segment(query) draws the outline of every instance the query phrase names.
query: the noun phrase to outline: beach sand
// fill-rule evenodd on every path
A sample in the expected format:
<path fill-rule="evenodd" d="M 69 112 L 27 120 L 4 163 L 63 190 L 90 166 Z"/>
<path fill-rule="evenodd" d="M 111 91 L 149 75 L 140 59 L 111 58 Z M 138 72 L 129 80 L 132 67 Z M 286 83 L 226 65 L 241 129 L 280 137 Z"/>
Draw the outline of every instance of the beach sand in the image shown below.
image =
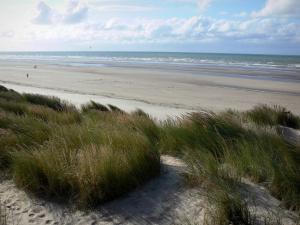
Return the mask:
<path fill-rule="evenodd" d="M 0 84 L 19 91 L 55 95 L 79 105 L 91 99 L 106 104 L 114 104 L 125 110 L 130 111 L 136 108 L 141 108 L 158 118 L 164 118 L 168 115 L 173 116 L 180 115 L 185 112 L 201 110 L 208 110 L 219 111 L 231 108 L 239 110 L 246 110 L 258 104 L 278 104 L 286 107 L 295 113 L 300 114 L 300 84 L 299 75 L 277 71 L 273 73 L 253 70 L 227 69 L 200 68 L 188 70 L 165 67 L 103 67 L 77 67 L 41 64 L 35 69 L 32 62 L 21 63 L 0 61 Z M 29 78 L 25 77 L 28 72 Z"/>

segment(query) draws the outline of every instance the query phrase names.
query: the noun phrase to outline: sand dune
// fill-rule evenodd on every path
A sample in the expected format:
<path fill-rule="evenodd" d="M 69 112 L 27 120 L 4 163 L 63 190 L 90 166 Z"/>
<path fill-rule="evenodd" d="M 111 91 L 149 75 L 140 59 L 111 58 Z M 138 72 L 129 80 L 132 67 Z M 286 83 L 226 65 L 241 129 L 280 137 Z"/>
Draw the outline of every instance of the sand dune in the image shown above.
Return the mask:
<path fill-rule="evenodd" d="M 207 201 L 205 192 L 200 189 L 192 189 L 185 186 L 182 175 L 186 170 L 186 165 L 180 160 L 176 158 L 168 156 L 162 156 L 162 162 L 163 166 L 161 176 L 150 181 L 142 187 L 130 193 L 123 197 L 102 205 L 98 208 L 88 211 L 83 211 L 75 209 L 67 204 L 59 204 L 50 202 L 30 196 L 23 191 L 18 189 L 11 180 L 7 180 L 0 182 L 0 194 L 1 204 L 7 209 L 8 219 L 8 225 L 22 224 L 23 225 L 65 225 L 69 224 L 76 225 L 101 225 L 126 224 L 131 225 L 154 224 L 170 224 L 204 224 L 205 218 L 208 218 L 211 207 Z M 280 206 L 281 202 L 270 195 L 266 189 L 245 180 L 242 189 L 246 201 L 247 201 L 252 212 L 258 216 L 266 216 L 269 218 L 279 217 L 284 225 L 296 225 L 297 216 L 293 213 L 285 210 Z"/>
<path fill-rule="evenodd" d="M 184 188 L 183 182 L 181 174 L 185 168 L 184 164 L 179 160 L 168 156 L 162 157 L 163 168 L 161 176 L 149 182 L 143 187 L 130 193 L 124 197 L 108 203 L 94 210 L 86 211 L 75 210 L 68 206 L 63 204 L 50 203 L 40 199 L 37 199 L 16 188 L 12 181 L 4 181 L 0 183 L 0 195 L 1 203 L 7 208 L 9 224 L 15 224 L 30 225 L 57 224 L 61 225 L 70 224 L 74 225 L 78 224 L 86 225 L 105 224 L 109 225 L 114 224 L 181 224 L 188 218 L 198 223 L 202 223 L 204 214 L 204 206 L 205 200 L 199 196 L 195 189 L 188 189 Z"/>

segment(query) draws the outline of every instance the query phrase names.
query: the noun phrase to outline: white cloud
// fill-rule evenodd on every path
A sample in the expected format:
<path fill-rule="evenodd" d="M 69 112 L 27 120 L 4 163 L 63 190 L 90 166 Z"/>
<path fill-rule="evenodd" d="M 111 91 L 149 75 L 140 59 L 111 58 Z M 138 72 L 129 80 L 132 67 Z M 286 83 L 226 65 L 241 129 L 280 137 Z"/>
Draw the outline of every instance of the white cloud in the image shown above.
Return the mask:
<path fill-rule="evenodd" d="M 63 22 L 70 24 L 82 22 L 85 18 L 86 19 L 88 12 L 88 7 L 84 4 L 77 0 L 72 0 L 70 1 L 66 11 L 63 16 Z"/>
<path fill-rule="evenodd" d="M 54 21 L 56 17 L 56 15 L 55 11 L 44 2 L 42 1 L 40 1 L 37 5 L 37 14 L 32 21 L 37 24 L 52 24 Z"/>
<path fill-rule="evenodd" d="M 65 11 L 61 13 L 60 11 L 54 9 L 47 5 L 44 1 L 40 1 L 37 5 L 37 15 L 33 18 L 32 22 L 36 24 L 44 24 L 46 25 L 63 23 L 68 24 L 73 24 L 82 22 L 87 17 L 88 13 L 88 7 L 84 4 L 82 3 L 78 0 L 70 0 L 67 7 Z"/>
<path fill-rule="evenodd" d="M 269 17 L 276 16 L 291 16 L 300 17 L 300 0 L 267 0 L 266 4 L 265 4 L 264 8 L 257 12 L 253 12 L 253 16 L 256 17 L 266 17 L 271 16 Z"/>
<path fill-rule="evenodd" d="M 196 6 L 198 7 L 200 11 L 205 11 L 211 4 L 214 0 L 169 0 L 167 1 L 175 2 L 186 3 L 198 5 Z"/>
<path fill-rule="evenodd" d="M 197 4 L 199 9 L 202 11 L 206 10 L 208 8 L 212 2 L 212 0 L 197 0 Z"/>
<path fill-rule="evenodd" d="M 111 1 L 105 2 L 93 1 L 89 1 L 89 6 L 93 8 L 94 10 L 108 12 L 143 12 L 152 11 L 157 9 L 158 8 L 152 5 L 141 5 L 132 3 L 124 2 L 117 2 Z"/>

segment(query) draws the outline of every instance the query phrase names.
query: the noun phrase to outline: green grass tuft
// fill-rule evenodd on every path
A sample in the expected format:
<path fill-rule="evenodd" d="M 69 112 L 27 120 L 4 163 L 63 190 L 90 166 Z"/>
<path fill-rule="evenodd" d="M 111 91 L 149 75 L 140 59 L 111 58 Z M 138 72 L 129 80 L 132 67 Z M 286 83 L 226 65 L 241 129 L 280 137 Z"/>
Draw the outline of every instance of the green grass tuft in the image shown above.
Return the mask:
<path fill-rule="evenodd" d="M 133 189 L 160 173 L 160 154 L 158 150 L 158 143 L 159 139 L 158 128 L 154 121 L 149 117 L 135 114 L 130 115 L 113 106 L 106 107 L 100 104 L 93 102 L 86 106 L 83 114 L 73 106 L 66 103 L 57 98 L 27 94 L 23 94 L 24 97 L 8 101 L 7 98 L 0 98 L 0 168 L 10 172 L 17 185 L 35 194 L 44 196 L 73 201 L 83 206 L 93 206 L 97 204 L 117 197 Z M 8 90 L 4 93 L 13 93 Z"/>
<path fill-rule="evenodd" d="M 20 151 L 13 154 L 13 170 L 14 178 L 17 184 L 39 194 L 50 196 L 69 198 L 73 198 L 83 205 L 94 205 L 100 202 L 107 201 L 127 192 L 137 186 L 159 173 L 160 169 L 160 161 L 158 152 L 146 136 L 142 132 L 131 129 L 129 130 L 123 127 L 97 124 L 91 121 L 87 121 L 84 125 L 75 125 L 58 129 L 55 135 L 46 143 L 32 151 Z"/>
<path fill-rule="evenodd" d="M 21 103 L 12 101 L 5 100 L 0 98 L 0 108 L 4 111 L 13 113 L 17 115 L 24 115 L 26 113 L 27 109 L 27 108 L 26 104 Z"/>
<path fill-rule="evenodd" d="M 106 106 L 99 103 L 93 102 L 95 101 L 90 101 L 90 102 L 86 104 L 81 107 L 83 112 L 87 112 L 91 110 L 96 110 L 104 112 L 106 112 L 110 111 L 109 108 L 106 107 Z"/>
<path fill-rule="evenodd" d="M 235 195 L 229 194 L 226 192 L 220 191 L 214 193 L 214 200 L 210 199 L 211 204 L 215 206 L 213 210 L 212 214 L 208 220 L 208 224 L 215 225 L 225 225 L 229 224 L 236 225 L 256 225 L 257 223 L 255 217 L 251 214 L 246 202 L 243 201 L 240 197 Z"/>
<path fill-rule="evenodd" d="M 74 106 L 63 101 L 56 97 L 50 97 L 42 95 L 36 94 L 23 94 L 24 97 L 26 101 L 33 104 L 38 105 L 46 106 L 54 110 L 59 111 L 71 111 L 76 110 Z"/>
<path fill-rule="evenodd" d="M 116 106 L 109 104 L 108 105 L 109 109 L 114 112 L 125 114 L 125 112 Z"/>
<path fill-rule="evenodd" d="M 9 90 L 5 87 L 1 85 L 0 86 L 0 92 L 8 92 Z"/>
<path fill-rule="evenodd" d="M 262 127 L 262 128 L 243 126 L 242 120 L 238 120 L 236 116 L 222 113 L 218 115 L 214 114 L 202 114 L 200 113 L 187 116 L 177 120 L 170 120 L 162 123 L 160 148 L 163 153 L 173 154 L 182 157 L 186 160 L 191 172 L 190 184 L 199 185 L 219 182 L 224 180 L 228 183 L 240 182 L 241 177 L 246 177 L 254 182 L 261 183 L 269 189 L 273 194 L 284 202 L 288 208 L 300 210 L 300 190 L 299 186 L 300 182 L 300 152 L 299 147 L 285 142 L 284 139 L 271 129 Z"/>
<path fill-rule="evenodd" d="M 276 105 L 272 107 L 267 105 L 259 105 L 250 110 L 245 113 L 246 117 L 247 117 L 254 122 L 259 125 L 268 125 L 272 126 L 277 125 L 281 125 L 293 128 L 298 129 L 300 128 L 300 117 L 295 115 L 286 109 L 286 108 L 279 106 Z"/>

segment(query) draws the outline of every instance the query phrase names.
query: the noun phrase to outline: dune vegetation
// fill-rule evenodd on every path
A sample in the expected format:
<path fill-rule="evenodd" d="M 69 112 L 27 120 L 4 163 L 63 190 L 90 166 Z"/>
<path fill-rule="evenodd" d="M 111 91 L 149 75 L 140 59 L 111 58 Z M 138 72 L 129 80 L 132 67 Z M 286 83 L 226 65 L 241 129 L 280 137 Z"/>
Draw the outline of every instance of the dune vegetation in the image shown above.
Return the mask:
<path fill-rule="evenodd" d="M 251 215 L 246 203 L 243 199 L 241 188 L 244 178 L 268 188 L 273 195 L 282 201 L 286 208 L 299 212 L 300 208 L 300 146 L 286 142 L 282 136 L 278 134 L 275 127 L 269 125 L 262 125 L 255 120 L 248 119 L 248 113 L 252 113 L 252 109 L 251 111 L 243 113 L 228 111 L 220 114 L 208 113 L 194 113 L 179 119 L 165 121 L 162 125 L 161 151 L 168 154 L 173 154 L 183 158 L 186 161 L 190 171 L 187 176 L 187 180 L 190 185 L 204 187 L 204 190 L 210 190 L 207 194 L 211 203 L 215 208 L 212 213 L 213 220 L 207 224 L 257 224 L 257 219 Z M 265 224 L 281 224 L 277 222 Z M 289 116 L 283 120 L 289 120 Z M 299 119 L 297 116 L 293 115 L 295 118 Z M 267 106 L 258 106 L 264 108 Z M 257 111 L 258 107 L 253 110 Z"/>
<path fill-rule="evenodd" d="M 79 205 L 92 205 L 112 199 L 134 188 L 160 173 L 160 157 L 156 140 L 148 130 L 155 123 L 150 118 L 136 114 L 126 114 L 121 111 L 111 107 L 105 111 L 100 107 L 95 107 L 96 103 L 91 103 L 79 110 L 73 106 L 56 98 L 29 94 L 21 95 L 13 91 L 2 88 L 0 94 L 0 147 L 0 163 L 2 170 L 9 170 L 16 184 L 36 194 L 58 199 L 62 198 L 76 201 Z"/>
<path fill-rule="evenodd" d="M 256 224 L 256 219 L 251 214 L 239 190 L 244 178 L 268 188 L 272 194 L 283 202 L 286 208 L 300 212 L 300 146 L 286 141 L 276 128 L 280 125 L 299 129 L 300 118 L 282 107 L 261 105 L 245 112 L 241 112 L 229 110 L 221 113 L 206 112 L 192 113 L 181 117 L 159 122 L 154 120 L 141 110 L 127 113 L 112 105 L 105 106 L 92 101 L 79 109 L 57 98 L 30 94 L 21 94 L 0 86 L 0 169 L 9 173 L 19 187 L 36 194 L 52 198 L 69 200 L 83 206 L 93 206 L 121 195 L 146 182 L 160 173 L 160 154 L 167 154 L 182 158 L 187 163 L 189 171 L 186 175 L 187 183 L 194 187 L 203 187 L 209 190 L 208 196 L 213 207 L 211 220 L 207 224 Z"/>

